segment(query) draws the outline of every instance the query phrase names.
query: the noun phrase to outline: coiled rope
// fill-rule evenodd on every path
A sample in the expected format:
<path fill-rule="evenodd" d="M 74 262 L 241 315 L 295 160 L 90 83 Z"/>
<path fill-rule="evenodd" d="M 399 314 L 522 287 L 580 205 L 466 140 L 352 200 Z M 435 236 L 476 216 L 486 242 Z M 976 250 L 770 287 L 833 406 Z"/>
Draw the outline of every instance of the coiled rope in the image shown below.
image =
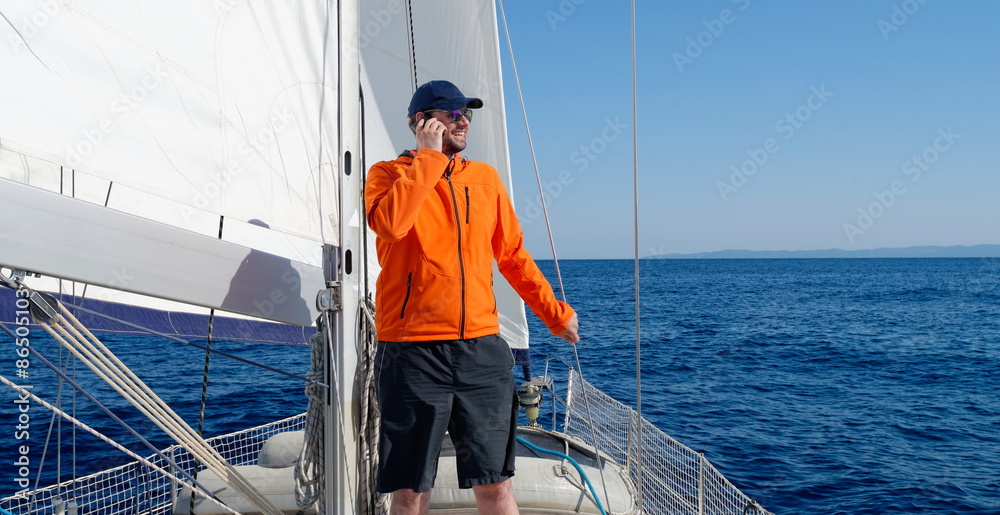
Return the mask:
<path fill-rule="evenodd" d="M 360 374 L 362 381 L 360 403 L 359 453 L 363 469 L 361 477 L 368 479 L 361 481 L 362 499 L 367 500 L 362 505 L 362 515 L 371 515 L 388 513 L 390 495 L 377 493 L 375 479 L 379 461 L 378 442 L 380 427 L 380 415 L 375 387 L 375 358 L 377 347 L 377 338 L 374 314 L 374 306 L 370 299 L 366 299 L 360 303 L 359 342 L 361 349 L 359 358 Z"/>
<path fill-rule="evenodd" d="M 323 458 L 325 454 L 324 435 L 325 427 L 323 414 L 326 390 L 316 384 L 324 378 L 325 356 L 324 339 L 319 331 L 310 338 L 311 355 L 310 368 L 307 377 L 317 382 L 306 385 L 305 394 L 308 399 L 303 447 L 300 457 L 295 464 L 295 485 L 296 503 L 300 510 L 307 509 L 321 500 L 323 489 Z M 324 507 L 317 507 L 320 513 L 324 512 Z"/>

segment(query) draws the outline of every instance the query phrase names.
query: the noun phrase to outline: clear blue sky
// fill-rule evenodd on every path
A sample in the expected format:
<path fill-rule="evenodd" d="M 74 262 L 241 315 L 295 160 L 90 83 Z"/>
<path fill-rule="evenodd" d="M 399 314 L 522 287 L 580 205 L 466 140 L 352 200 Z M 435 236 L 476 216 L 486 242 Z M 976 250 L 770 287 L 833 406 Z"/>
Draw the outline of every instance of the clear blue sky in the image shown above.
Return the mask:
<path fill-rule="evenodd" d="M 640 204 L 640 255 L 732 249 L 784 250 L 1000 243 L 1000 38 L 997 31 L 1000 2 L 927 0 L 770 1 L 748 0 L 674 1 L 638 1 L 638 128 Z M 559 258 L 627 258 L 633 255 L 630 20 L 627 1 L 547 0 L 536 2 L 504 2 L 543 181 L 550 185 L 547 198 Z M 537 191 L 510 67 L 505 69 L 515 200 L 530 250 L 540 259 L 550 257 L 547 236 L 537 206 Z"/>

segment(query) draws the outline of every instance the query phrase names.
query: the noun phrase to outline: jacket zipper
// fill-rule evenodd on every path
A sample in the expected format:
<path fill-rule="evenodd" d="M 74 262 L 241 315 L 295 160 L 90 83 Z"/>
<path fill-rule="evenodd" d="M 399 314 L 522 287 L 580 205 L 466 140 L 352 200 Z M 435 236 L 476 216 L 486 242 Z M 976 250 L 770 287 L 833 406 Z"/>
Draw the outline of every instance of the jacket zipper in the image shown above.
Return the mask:
<path fill-rule="evenodd" d="M 471 201 L 469 193 L 469 187 L 467 186 L 465 187 L 466 207 L 466 215 L 465 222 L 467 225 L 470 223 L 470 219 Z"/>
<path fill-rule="evenodd" d="M 407 284 L 406 295 L 401 309 L 400 318 L 405 318 L 405 310 L 409 300 L 411 292 L 411 288 L 412 272 L 409 272 L 407 279 Z"/>
<path fill-rule="evenodd" d="M 459 331 L 459 339 L 465 339 L 466 311 L 466 281 L 462 248 L 462 240 L 461 221 L 458 209 L 457 199 L 455 193 L 454 186 L 451 180 L 452 166 L 449 166 L 445 174 L 445 178 L 448 183 L 453 203 L 453 207 L 455 216 L 457 233 L 457 241 L 458 259 L 460 271 L 461 291 L 461 309 Z"/>

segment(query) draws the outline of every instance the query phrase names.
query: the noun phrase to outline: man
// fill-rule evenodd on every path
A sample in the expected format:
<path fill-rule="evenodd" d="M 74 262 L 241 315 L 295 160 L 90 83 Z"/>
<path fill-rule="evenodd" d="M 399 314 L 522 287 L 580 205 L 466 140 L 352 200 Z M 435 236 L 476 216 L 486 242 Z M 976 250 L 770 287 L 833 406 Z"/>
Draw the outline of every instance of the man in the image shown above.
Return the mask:
<path fill-rule="evenodd" d="M 492 285 L 492 264 L 495 259 L 501 273 L 552 333 L 572 343 L 579 342 L 577 316 L 569 306 L 556 300 L 551 287 L 523 246 L 523 236 L 510 201 L 494 167 L 462 158 L 473 110 L 484 106 L 479 98 L 468 98 L 449 81 L 432 81 L 417 88 L 408 107 L 409 126 L 415 135 L 416 150 L 403 152 L 396 160 L 377 163 L 370 168 L 365 190 L 367 219 L 377 236 L 377 252 L 382 271 L 378 277 L 376 303 L 378 396 L 382 415 L 378 491 L 393 494 L 392 514 L 426 513 L 436 473 L 437 463 L 446 428 L 455 446 L 460 488 L 473 488 L 480 513 L 517 514 L 509 478 L 513 476 L 516 417 L 512 354 L 500 334 Z"/>

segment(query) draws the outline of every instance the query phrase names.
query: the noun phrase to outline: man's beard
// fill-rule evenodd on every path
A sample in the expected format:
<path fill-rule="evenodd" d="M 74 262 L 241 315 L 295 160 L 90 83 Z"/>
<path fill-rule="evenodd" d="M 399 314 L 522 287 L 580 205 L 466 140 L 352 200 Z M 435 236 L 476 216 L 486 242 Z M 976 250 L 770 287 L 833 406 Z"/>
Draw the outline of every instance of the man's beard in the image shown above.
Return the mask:
<path fill-rule="evenodd" d="M 445 134 L 442 143 L 442 147 L 443 153 L 451 155 L 462 151 L 467 147 L 467 142 L 463 141 L 456 141 L 452 139 L 450 134 Z"/>

